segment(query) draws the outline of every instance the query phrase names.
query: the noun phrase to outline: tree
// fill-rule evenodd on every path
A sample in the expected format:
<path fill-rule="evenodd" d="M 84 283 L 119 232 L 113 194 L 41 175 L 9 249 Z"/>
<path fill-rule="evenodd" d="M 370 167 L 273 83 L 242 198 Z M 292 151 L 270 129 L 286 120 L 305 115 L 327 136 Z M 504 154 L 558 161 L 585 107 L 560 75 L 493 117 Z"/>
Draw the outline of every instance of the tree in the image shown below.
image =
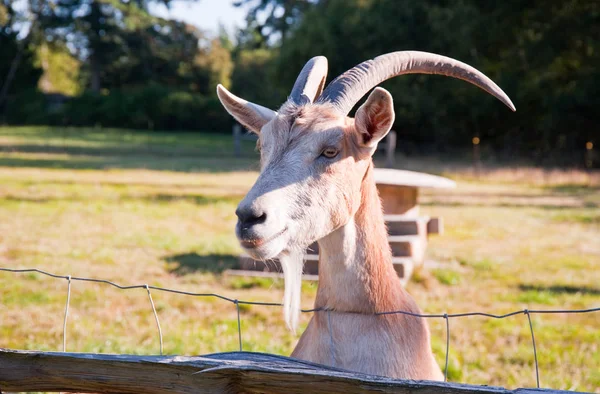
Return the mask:
<path fill-rule="evenodd" d="M 475 66 L 492 78 L 510 95 L 517 107 L 516 114 L 507 114 L 506 109 L 474 87 L 463 82 L 441 77 L 409 75 L 387 81 L 383 84 L 394 96 L 397 114 L 395 128 L 401 132 L 402 146 L 414 146 L 439 152 L 467 146 L 475 134 L 488 146 L 506 155 L 526 155 L 543 163 L 547 160 L 560 164 L 573 161 L 587 141 L 600 141 L 598 106 L 600 99 L 596 93 L 600 88 L 600 72 L 595 65 L 600 63 L 600 50 L 596 37 L 600 36 L 600 3 L 581 0 L 570 0 L 550 5 L 541 1 L 510 0 L 500 4 L 470 0 L 425 0 L 417 2 L 392 0 L 329 0 L 319 2 L 309 9 L 283 40 L 277 62 L 275 82 L 290 87 L 301 65 L 312 56 L 322 54 L 330 58 L 330 76 L 333 77 L 360 62 L 386 52 L 411 49 L 435 52 L 453 57 Z"/>
<path fill-rule="evenodd" d="M 241 51 L 237 54 L 234 71 L 232 77 L 232 90 L 239 96 L 251 101 L 259 103 L 264 106 L 275 108 L 283 102 L 289 92 L 289 87 L 277 82 L 274 77 L 274 61 L 275 53 L 266 49 L 257 49 L 253 50 L 245 50 Z"/>
<path fill-rule="evenodd" d="M 36 31 L 37 26 L 35 20 L 29 19 L 29 30 L 25 37 L 18 39 L 18 33 L 17 26 L 26 24 L 28 21 L 26 16 L 19 13 L 13 8 L 13 4 L 11 0 L 0 0 L 0 49 L 0 76 L 3 78 L 0 81 L 0 113 L 2 113 L 7 99 L 10 94 L 19 91 L 35 88 L 39 79 L 41 74 L 41 70 L 35 66 L 34 51 L 32 44 L 32 38 Z"/>
<path fill-rule="evenodd" d="M 37 50 L 37 57 L 43 72 L 38 85 L 41 91 L 45 93 L 57 93 L 69 96 L 75 96 L 83 91 L 80 81 L 81 62 L 73 56 L 65 45 L 59 42 L 52 43 L 42 43 Z"/>
<path fill-rule="evenodd" d="M 84 72 L 87 73 L 89 86 L 92 91 L 99 92 L 102 88 L 122 86 L 143 77 L 150 78 L 157 77 L 163 72 L 172 77 L 177 66 L 172 64 L 182 56 L 173 59 L 172 55 L 182 53 L 193 60 L 193 52 L 197 46 L 198 36 L 181 22 L 169 21 L 149 15 L 148 8 L 149 0 L 28 0 L 38 3 L 39 17 L 46 39 L 53 42 L 59 41 L 68 46 L 84 64 Z M 171 0 L 155 0 L 168 5 Z M 183 42 L 177 43 L 180 38 Z"/>
<path fill-rule="evenodd" d="M 502 25 L 487 23 L 487 34 L 475 37 L 475 43 L 485 58 L 505 75 L 517 103 L 522 103 L 517 122 L 511 123 L 499 137 L 524 147 L 538 157 L 550 156 L 570 158 L 567 152 L 581 149 L 587 141 L 600 140 L 600 132 L 597 126 L 599 119 L 597 110 L 600 100 L 596 92 L 600 89 L 599 72 L 596 66 L 600 61 L 600 44 L 596 38 L 600 35 L 600 3 L 581 0 L 568 0 L 547 6 L 546 2 L 538 1 L 525 2 L 513 0 L 492 6 L 477 2 L 473 3 L 486 18 L 478 22 L 478 28 L 484 28 L 484 20 L 502 20 Z"/>
<path fill-rule="evenodd" d="M 246 20 L 247 24 L 247 28 L 242 30 L 242 42 L 246 48 L 254 49 L 278 42 L 286 38 L 291 28 L 299 23 L 302 18 L 306 13 L 317 1 L 312 0 L 238 0 L 233 2 L 236 7 L 248 7 L 248 12 Z M 253 43 L 252 48 L 247 44 Z"/>

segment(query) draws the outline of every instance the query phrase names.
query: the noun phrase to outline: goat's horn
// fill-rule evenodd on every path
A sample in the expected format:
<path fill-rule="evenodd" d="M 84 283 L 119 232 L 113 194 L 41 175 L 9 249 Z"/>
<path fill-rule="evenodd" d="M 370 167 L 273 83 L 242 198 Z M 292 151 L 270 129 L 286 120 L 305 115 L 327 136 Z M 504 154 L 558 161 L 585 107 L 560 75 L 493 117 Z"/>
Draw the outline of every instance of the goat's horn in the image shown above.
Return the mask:
<path fill-rule="evenodd" d="M 386 80 L 399 75 L 415 73 L 432 74 L 439 74 L 464 80 L 477 86 L 497 98 L 515 112 L 515 107 L 507 95 L 493 81 L 471 66 L 451 58 L 431 53 L 415 51 L 400 51 L 382 55 L 370 60 L 363 62 L 342 74 L 329 84 L 317 102 L 331 102 L 345 115 L 349 113 L 355 104 L 371 89 Z"/>
<path fill-rule="evenodd" d="M 305 104 L 314 102 L 323 90 L 328 68 L 328 63 L 326 58 L 322 56 L 317 56 L 309 60 L 303 68 L 297 78 L 290 95 L 289 100 L 297 104 Z"/>

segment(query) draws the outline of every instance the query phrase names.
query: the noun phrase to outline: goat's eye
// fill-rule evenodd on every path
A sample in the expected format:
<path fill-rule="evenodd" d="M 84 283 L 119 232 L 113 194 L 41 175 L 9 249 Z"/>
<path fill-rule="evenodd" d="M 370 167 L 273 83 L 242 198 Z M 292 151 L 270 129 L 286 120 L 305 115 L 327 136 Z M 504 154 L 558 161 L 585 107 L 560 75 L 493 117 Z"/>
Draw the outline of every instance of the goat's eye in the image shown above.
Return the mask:
<path fill-rule="evenodd" d="M 339 152 L 340 151 L 336 148 L 332 147 L 328 147 L 323 150 L 322 155 L 323 156 L 327 158 L 333 158 L 337 156 Z"/>

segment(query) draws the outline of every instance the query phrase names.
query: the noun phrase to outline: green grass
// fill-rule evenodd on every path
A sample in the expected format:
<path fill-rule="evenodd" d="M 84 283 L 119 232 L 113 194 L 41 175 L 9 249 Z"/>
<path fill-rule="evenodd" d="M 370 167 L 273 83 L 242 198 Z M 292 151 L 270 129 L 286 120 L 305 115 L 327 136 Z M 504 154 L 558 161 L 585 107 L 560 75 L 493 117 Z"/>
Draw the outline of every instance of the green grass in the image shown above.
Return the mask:
<path fill-rule="evenodd" d="M 433 274 L 441 284 L 452 286 L 460 284 L 461 279 L 460 275 L 454 271 L 443 269 L 433 269 Z"/>
<path fill-rule="evenodd" d="M 600 210 L 595 207 L 591 208 L 576 210 L 566 210 L 562 212 L 555 213 L 551 216 L 552 220 L 559 222 L 575 223 L 588 224 L 595 224 L 600 225 Z"/>
<path fill-rule="evenodd" d="M 233 156 L 232 138 L 230 133 L 205 133 L 141 132 L 129 130 L 93 128 L 56 128 L 32 127 L 4 128 L 0 127 L 0 166 L 9 167 L 100 170 L 105 169 L 142 169 L 185 172 L 217 172 L 256 169 L 256 155 L 253 151 L 254 143 L 247 141 L 243 141 L 243 157 Z"/>
<path fill-rule="evenodd" d="M 25 128 L 0 128 L 0 267 L 38 268 L 59 274 L 106 279 L 122 284 L 149 284 L 199 293 L 218 293 L 234 299 L 281 302 L 282 280 L 228 276 L 223 271 L 235 265 L 240 251 L 233 233 L 236 205 L 255 180 L 258 158 L 252 142 L 243 143 L 243 158 L 234 158 L 231 135 L 29 127 Z M 444 217 L 446 234 L 429 238 L 428 259 L 437 262 L 434 269 L 417 271 L 407 289 L 426 313 L 482 311 L 499 314 L 521 309 L 584 308 L 600 306 L 600 191 L 591 174 L 565 172 L 559 177 L 547 176 L 541 184 L 540 170 L 498 169 L 477 179 L 466 168 L 430 159 L 398 161 L 410 169 L 441 173 L 460 180 L 457 190 L 424 190 L 421 194 L 423 214 Z M 145 289 L 120 290 L 101 284 L 73 281 L 67 340 L 68 351 L 149 354 L 158 353 L 158 336 Z M 513 387 L 535 387 L 530 331 L 526 316 L 518 315 L 500 320 L 478 317 L 459 318 L 450 320 L 449 377 L 451 381 Z M 62 320 L 68 282 L 36 274 L 0 273 L 0 347 L 19 349 L 62 350 Z M 600 313 L 561 315 L 532 315 L 543 387 L 600 392 Z M 165 353 L 190 355 L 238 349 L 236 306 L 225 301 L 153 291 L 152 295 L 163 327 Z M 289 355 L 311 315 L 303 314 L 297 335 L 286 330 L 280 307 L 240 306 L 244 349 Z M 433 349 L 439 363 L 444 365 L 446 332 L 444 319 L 429 320 Z M 303 307 L 311 308 L 316 292 L 316 282 L 303 283 Z"/>

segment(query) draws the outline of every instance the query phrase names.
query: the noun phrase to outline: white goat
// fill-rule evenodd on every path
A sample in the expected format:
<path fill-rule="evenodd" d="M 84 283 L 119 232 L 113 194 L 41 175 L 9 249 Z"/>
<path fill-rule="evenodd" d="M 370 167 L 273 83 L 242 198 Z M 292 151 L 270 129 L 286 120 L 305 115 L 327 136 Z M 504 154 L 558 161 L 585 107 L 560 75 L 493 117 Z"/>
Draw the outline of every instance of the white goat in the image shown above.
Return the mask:
<path fill-rule="evenodd" d="M 284 307 L 286 321 L 291 328 L 296 327 L 300 304 L 300 286 L 304 251 L 312 242 L 319 242 L 319 281 L 315 307 L 327 312 L 316 312 L 292 354 L 293 357 L 355 371 L 398 378 L 442 380 L 443 376 L 431 352 L 428 326 L 424 319 L 401 314 L 377 315 L 378 312 L 401 310 L 416 313 L 421 312 L 412 298 L 402 287 L 394 269 L 380 202 L 373 176 L 372 156 L 379 141 L 389 132 L 395 117 L 392 96 L 383 88 L 375 88 L 353 118 L 346 116 L 352 108 L 372 87 L 394 76 L 411 73 L 440 74 L 462 79 L 483 89 L 514 110 L 512 102 L 496 84 L 476 69 L 450 58 L 424 52 L 405 51 L 386 54 L 360 64 L 339 76 L 323 91 L 328 64 L 324 57 L 315 57 L 305 65 L 295 83 L 289 98 L 277 112 L 238 98 L 219 85 L 216 91 L 226 110 L 238 121 L 259 136 L 262 170 L 255 184 L 236 210 L 239 220 L 235 231 L 243 248 L 255 259 L 280 258 L 285 280 Z"/>

